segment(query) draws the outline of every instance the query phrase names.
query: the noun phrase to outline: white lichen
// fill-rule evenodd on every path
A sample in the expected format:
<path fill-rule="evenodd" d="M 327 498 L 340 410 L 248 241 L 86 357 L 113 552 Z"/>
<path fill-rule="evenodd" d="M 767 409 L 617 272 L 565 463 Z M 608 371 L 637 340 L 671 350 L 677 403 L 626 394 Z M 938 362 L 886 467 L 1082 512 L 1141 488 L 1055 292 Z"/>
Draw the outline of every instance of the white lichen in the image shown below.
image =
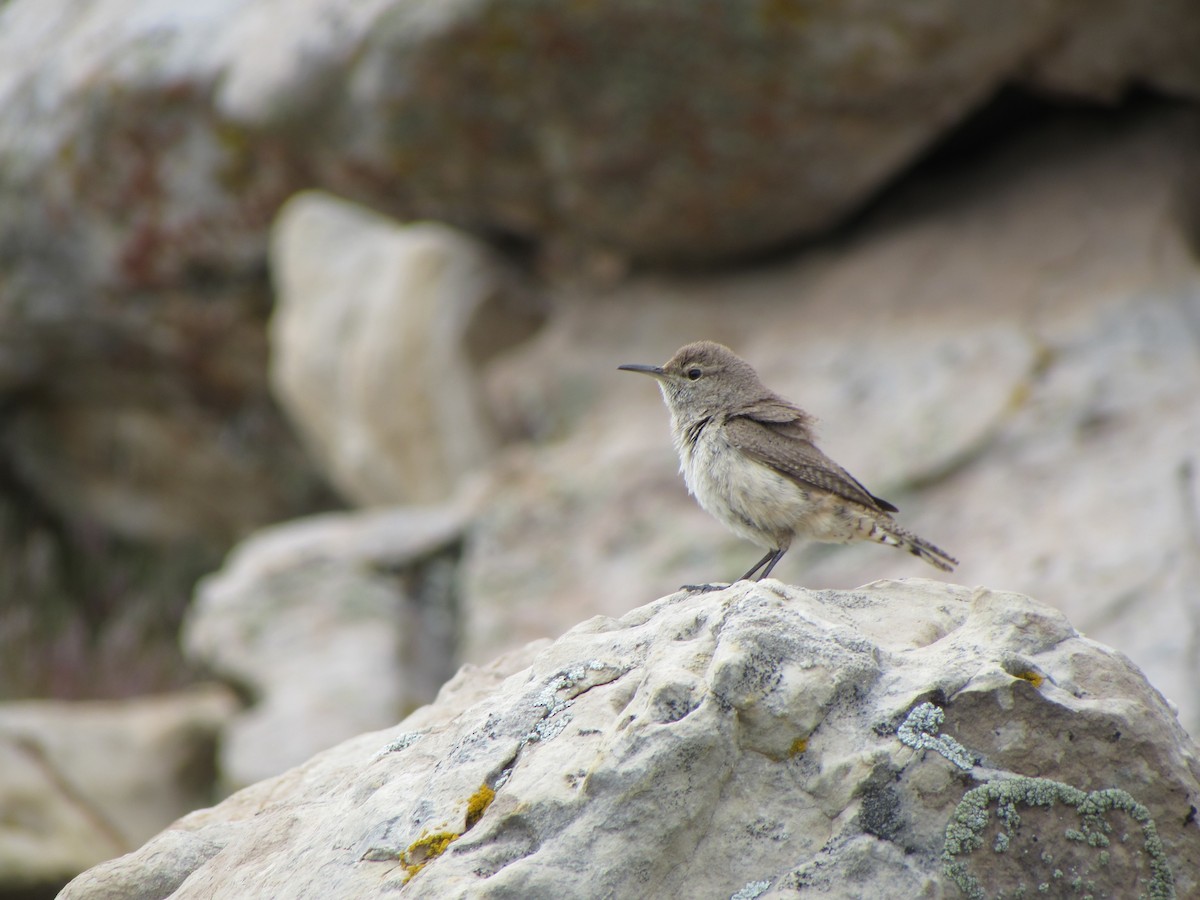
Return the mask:
<path fill-rule="evenodd" d="M 390 754 L 402 751 L 417 742 L 424 736 L 422 732 L 408 732 L 401 735 L 380 749 L 374 756 L 372 761 L 380 759 Z"/>
<path fill-rule="evenodd" d="M 924 702 L 913 708 L 897 730 L 897 737 L 905 745 L 917 750 L 934 750 L 955 765 L 965 770 L 971 769 L 976 761 L 974 755 L 950 736 L 938 733 L 945 716 L 944 712 L 932 703 Z"/>
<path fill-rule="evenodd" d="M 730 896 L 730 900 L 754 900 L 767 891 L 771 885 L 770 881 L 762 880 L 749 882 Z"/>

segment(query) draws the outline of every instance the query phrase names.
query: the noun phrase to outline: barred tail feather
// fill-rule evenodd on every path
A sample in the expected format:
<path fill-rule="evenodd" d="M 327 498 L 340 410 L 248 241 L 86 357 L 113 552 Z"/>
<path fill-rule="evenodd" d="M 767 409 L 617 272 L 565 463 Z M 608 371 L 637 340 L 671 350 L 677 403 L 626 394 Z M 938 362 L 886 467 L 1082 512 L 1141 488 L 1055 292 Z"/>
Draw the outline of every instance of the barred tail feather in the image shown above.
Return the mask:
<path fill-rule="evenodd" d="M 893 546 L 908 552 L 940 570 L 951 572 L 959 561 L 937 546 L 913 533 L 891 522 L 884 525 L 877 522 L 872 527 L 869 538 L 886 545 Z"/>

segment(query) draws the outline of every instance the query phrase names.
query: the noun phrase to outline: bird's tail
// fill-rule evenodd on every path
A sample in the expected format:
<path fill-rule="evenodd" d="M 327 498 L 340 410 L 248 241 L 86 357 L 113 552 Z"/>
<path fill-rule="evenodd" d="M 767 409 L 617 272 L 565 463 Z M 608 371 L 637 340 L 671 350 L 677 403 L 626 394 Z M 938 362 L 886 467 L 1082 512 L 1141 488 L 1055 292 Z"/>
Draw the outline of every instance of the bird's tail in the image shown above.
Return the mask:
<path fill-rule="evenodd" d="M 959 561 L 945 551 L 928 541 L 892 522 L 875 522 L 868 537 L 883 544 L 896 547 L 906 551 L 943 571 L 952 571 Z"/>

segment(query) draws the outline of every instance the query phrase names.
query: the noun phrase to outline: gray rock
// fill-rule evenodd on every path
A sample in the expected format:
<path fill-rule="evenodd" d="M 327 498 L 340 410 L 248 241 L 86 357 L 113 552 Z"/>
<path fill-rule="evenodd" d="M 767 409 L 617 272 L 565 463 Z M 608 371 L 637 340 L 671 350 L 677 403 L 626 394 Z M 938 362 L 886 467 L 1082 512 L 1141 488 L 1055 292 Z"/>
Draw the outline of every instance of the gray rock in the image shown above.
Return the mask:
<path fill-rule="evenodd" d="M 286 204 L 274 232 L 272 263 L 278 294 L 271 325 L 271 374 L 275 392 L 341 492 L 360 506 L 443 501 L 454 493 L 462 476 L 488 462 L 499 444 L 496 427 L 478 389 L 478 365 L 506 344 L 524 337 L 517 315 L 507 329 L 495 329 L 495 320 L 513 312 L 515 278 L 481 242 L 434 222 L 401 226 L 334 197 L 306 192 Z"/>
<path fill-rule="evenodd" d="M 858 7 L 650 6 L 627 1 L 587 10 L 535 0 L 417 4 L 380 0 L 348 7 L 330 0 L 283 6 L 277 0 L 177 11 L 142 0 L 104 0 L 79 17 L 67 0 L 12 0 L 2 10 L 0 96 L 8 113 L 0 130 L 1 186 L 11 198 L 0 226 L 3 243 L 36 251 L 22 281 L 36 290 L 36 272 L 78 285 L 143 285 L 183 280 L 198 265 L 243 272 L 263 257 L 266 223 L 283 199 L 302 187 L 321 186 L 372 201 L 400 217 L 431 216 L 546 240 L 574 240 L 616 248 L 627 256 L 709 261 L 821 230 L 844 216 L 1007 81 L 1106 100 L 1139 83 L 1181 96 L 1200 95 L 1192 51 L 1196 29 L 1187 0 L 1168 0 L 1147 16 L 1135 0 L 1111 0 L 1095 7 L 1053 0 L 1020 10 L 940 0 L 918 14 L 881 1 Z"/>
<path fill-rule="evenodd" d="M 82 546 L 50 548 L 73 566 L 98 539 L 133 542 L 141 568 L 200 543 L 209 555 L 266 522 L 309 511 L 326 496 L 267 394 L 263 324 L 270 298 L 264 275 L 269 225 L 288 197 L 313 186 L 339 191 L 401 217 L 439 214 L 471 227 L 624 258 L 721 260 L 818 230 L 856 209 L 927 146 L 1010 80 L 1107 99 L 1134 83 L 1195 97 L 1194 18 L 1188 0 L 1166 0 L 1149 13 L 1135 0 L 1090 5 L 1052 0 L 1019 10 L 942 0 L 918 12 L 883 3 L 807 7 L 610 4 L 594 7 L 516 1 L 288 3 L 272 0 L 175 8 L 148 0 L 97 0 L 83 16 L 70 0 L 9 0 L 0 14 L 0 462 L 38 518 L 61 522 Z M 992 260 L 996 298 L 1058 296 L 1058 274 L 1080 257 L 1128 286 L 1117 260 L 1129 260 L 1127 208 L 1075 197 L 1077 216 L 1060 212 L 1052 232 L 998 207 L 971 227 L 1009 227 L 1006 266 L 989 253 L 999 233 L 966 247 L 897 240 L 868 267 L 849 266 L 824 283 L 818 263 L 774 301 L 798 311 L 801 288 L 871 320 L 882 302 L 903 318 L 914 308 L 914 295 L 950 284 L 956 309 L 979 292 L 978 264 Z M 956 438 L 987 423 L 997 395 L 955 407 L 962 431 L 919 447 L 922 459 L 955 466 L 974 451 Z M 996 353 L 1005 388 L 1029 356 L 1010 320 L 997 345 L 953 334 L 950 349 Z M 522 402 L 516 419 L 578 417 L 588 390 L 577 377 L 555 381 L 568 403 L 549 414 Z M 775 337 L 808 333 L 805 321 L 750 319 L 781 368 L 786 359 Z M 29 571 L 17 588 L 36 580 L 39 551 L 4 543 L 0 571 Z M 1097 175 L 1123 185 L 1154 171 L 1159 159 Z M 689 286 L 687 327 L 699 326 L 705 296 L 719 291 Z M 481 443 L 465 438 L 449 472 L 478 459 Z M 649 317 L 632 330 L 648 350 L 658 341 Z M 376 483 L 353 466 L 356 500 Z M 622 348 L 632 349 L 630 320 L 615 320 Z M 503 316 L 477 324 L 470 338 L 492 335 Z M 939 237 L 968 240 L 955 221 Z M 1100 242 L 1082 252 L 1081 227 Z M 408 440 L 383 443 L 416 457 Z M 856 331 L 825 332 L 852 345 Z M 1091 214 L 1112 217 L 1103 236 Z M 136 578 L 132 562 L 114 580 Z M 166 593 L 186 579 L 171 574 Z"/>
<path fill-rule="evenodd" d="M 3 3 L 0 14 L 0 203 L 0 398 L 3 402 L 0 460 L 36 514 L 65 522 L 67 529 L 147 546 L 140 568 L 155 554 L 202 546 L 211 554 L 264 522 L 309 511 L 324 489 L 267 393 L 264 330 L 269 291 L 263 277 L 267 224 L 297 183 L 264 144 L 246 142 L 212 115 L 211 87 L 220 70 L 231 7 L 224 4 L 182 12 L 139 0 L 105 0 L 81 12 L 73 3 Z M 138 578 L 134 565 L 117 578 Z"/>
<path fill-rule="evenodd" d="M 181 815 L 211 801 L 216 746 L 220 729 L 233 714 L 237 701 L 227 689 L 212 685 L 184 692 L 117 702 L 19 701 L 0 705 L 0 891 L 17 893 L 57 887 L 82 870 L 139 845 Z"/>
<path fill-rule="evenodd" d="M 351 736 L 395 721 L 429 699 L 453 672 L 456 659 L 454 570 L 464 513 L 450 506 L 324 515 L 266 529 L 237 547 L 222 570 L 200 582 L 185 625 L 183 641 L 189 657 L 245 689 L 254 702 L 228 724 L 222 738 L 219 760 L 221 781 L 234 789 L 278 773 Z"/>
<path fill-rule="evenodd" d="M 462 2 L 433 5 L 380 4 L 355 15 L 328 14 L 337 24 L 324 46 L 302 29 L 282 37 L 266 66 L 239 65 L 217 100 L 220 109 L 243 122 L 306 123 L 316 112 L 330 122 L 323 157 L 328 186 L 404 211 L 497 228 L 543 241 L 587 243 L 634 257 L 708 262 L 825 229 L 860 203 L 938 137 L 1010 80 L 1089 98 L 1113 99 L 1136 81 L 1195 98 L 1200 87 L 1191 52 L 1196 31 L 1186 0 L 1174 0 L 1147 17 L 1135 2 L 1112 2 L 1086 12 L 1071 2 L 1045 2 L 1017 13 L 980 4 L 938 3 L 918 15 L 882 2 L 852 9 L 837 4 L 763 9 L 753 6 L 663 8 L 628 2 L 581 10 L 549 2 Z M 331 82 L 346 102 L 334 111 L 327 107 Z M 406 178 L 395 179 L 397 155 Z"/>
<path fill-rule="evenodd" d="M 1074 883 L 1098 895 L 1122 896 L 1130 884 L 1153 896 L 1190 896 L 1199 888 L 1200 834 L 1193 817 L 1200 798 L 1200 759 L 1169 707 L 1125 657 L 1076 633 L 1061 614 L 1021 595 L 921 581 L 875 583 L 853 591 L 805 591 L 771 580 L 706 594 L 674 594 L 615 619 L 597 616 L 528 658 L 516 656 L 489 669 L 483 699 L 465 673 L 433 704 L 387 732 L 360 736 L 284 774 L 184 819 L 141 850 L 82 875 L 62 893 L 65 900 L 110 896 L 159 897 L 159 883 L 179 884 L 169 897 L 373 896 L 402 887 L 414 897 L 793 896 L 798 891 L 834 896 L 956 896 L 963 892 L 1063 890 Z M 194 846 L 221 848 L 208 857 Z"/>

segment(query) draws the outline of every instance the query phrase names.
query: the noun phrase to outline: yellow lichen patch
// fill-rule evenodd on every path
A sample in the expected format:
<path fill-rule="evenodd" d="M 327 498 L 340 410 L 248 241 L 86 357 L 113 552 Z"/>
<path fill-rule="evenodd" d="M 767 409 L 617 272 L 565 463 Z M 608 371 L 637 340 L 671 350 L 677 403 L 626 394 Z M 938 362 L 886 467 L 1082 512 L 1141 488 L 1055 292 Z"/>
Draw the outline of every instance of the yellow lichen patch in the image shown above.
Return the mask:
<path fill-rule="evenodd" d="M 449 831 L 439 831 L 430 833 L 424 833 L 405 850 L 400 855 L 399 861 L 406 874 L 405 884 L 415 876 L 424 866 L 444 853 L 450 844 L 461 837 L 460 833 Z M 468 800 L 464 833 L 475 825 L 495 798 L 495 791 L 484 783 Z"/>
<path fill-rule="evenodd" d="M 805 752 L 808 744 L 807 739 L 803 737 L 797 737 L 790 746 L 788 753 L 790 759 Z"/>
<path fill-rule="evenodd" d="M 495 797 L 495 791 L 484 783 L 468 800 L 465 826 L 469 831 L 481 819 L 484 813 Z"/>
<path fill-rule="evenodd" d="M 427 834 L 423 834 L 401 854 L 400 863 L 406 874 L 405 884 L 413 877 L 429 862 L 441 855 L 452 842 L 460 837 L 458 833 L 447 831 L 440 831 Z"/>
<path fill-rule="evenodd" d="M 1046 678 L 1040 674 L 1031 670 L 1025 670 L 1013 673 L 1013 677 L 1023 680 L 1029 683 L 1035 688 L 1040 688 Z"/>

